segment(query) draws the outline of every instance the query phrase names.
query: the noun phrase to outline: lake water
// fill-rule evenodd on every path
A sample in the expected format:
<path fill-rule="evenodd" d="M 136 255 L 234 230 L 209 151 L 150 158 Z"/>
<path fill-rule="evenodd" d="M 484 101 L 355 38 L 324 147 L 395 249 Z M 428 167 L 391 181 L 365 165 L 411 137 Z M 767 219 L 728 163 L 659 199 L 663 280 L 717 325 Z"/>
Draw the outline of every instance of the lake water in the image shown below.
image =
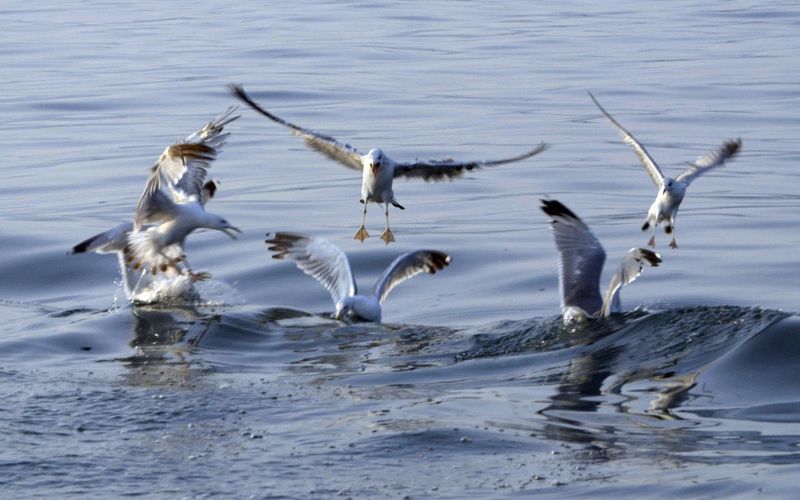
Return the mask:
<path fill-rule="evenodd" d="M 5 160 L 0 170 L 0 496 L 307 497 L 704 496 L 795 496 L 800 463 L 800 357 L 798 191 L 800 79 L 800 6 L 792 2 L 634 2 L 616 6 L 578 2 L 269 2 L 58 2 L 50 5 L 8 0 L 0 8 L 1 140 Z M 390 212 L 397 242 L 387 247 L 374 237 L 361 244 L 351 238 L 360 220 L 359 175 L 309 150 L 287 131 L 245 108 L 210 175 L 221 183 L 212 208 L 245 231 L 236 242 L 212 230 L 191 235 L 186 246 L 194 268 L 213 273 L 194 304 L 133 306 L 126 302 L 113 256 L 65 255 L 73 244 L 131 218 L 150 167 L 164 148 L 236 102 L 224 87 L 239 82 L 266 108 L 291 121 L 341 139 L 364 151 L 377 146 L 399 161 L 421 158 L 494 159 L 518 154 L 545 140 L 552 148 L 531 160 L 468 174 L 452 183 L 396 182 L 395 193 L 407 210 Z M 569 329 L 560 324 L 556 250 L 538 199 L 559 198 L 589 223 L 608 252 L 607 272 L 629 247 L 643 246 L 649 237 L 639 229 L 656 191 L 641 165 L 590 101 L 587 89 L 644 144 L 669 175 L 728 138 L 743 138 L 742 155 L 692 184 L 677 220 L 678 251 L 660 231 L 657 248 L 665 261 L 622 292 L 625 315 Z M 325 291 L 291 264 L 268 258 L 263 235 L 280 229 L 325 237 L 345 249 L 365 289 L 398 254 L 419 248 L 439 248 L 454 257 L 449 269 L 402 284 L 384 305 L 384 325 L 346 325 L 324 317 L 333 308 Z M 366 226 L 375 237 L 382 230 L 383 214 L 371 204 Z"/>

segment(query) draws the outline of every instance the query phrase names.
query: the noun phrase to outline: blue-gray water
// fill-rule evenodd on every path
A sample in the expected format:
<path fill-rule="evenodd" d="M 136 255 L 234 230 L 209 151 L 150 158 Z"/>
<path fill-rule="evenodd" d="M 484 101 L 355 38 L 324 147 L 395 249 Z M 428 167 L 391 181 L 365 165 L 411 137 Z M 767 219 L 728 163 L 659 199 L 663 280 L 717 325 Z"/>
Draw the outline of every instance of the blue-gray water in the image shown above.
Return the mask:
<path fill-rule="evenodd" d="M 314 497 L 634 496 L 795 495 L 800 462 L 800 320 L 797 316 L 798 172 L 800 8 L 792 2 L 635 2 L 613 7 L 575 2 L 536 5 L 530 2 L 307 2 L 303 3 L 65 2 L 48 5 L 10 0 L 0 8 L 0 142 L 4 156 L 0 177 L 0 495 Z M 187 247 L 194 268 L 213 272 L 214 280 L 201 286 L 201 305 L 132 307 L 122 300 L 114 257 L 64 254 L 82 239 L 131 218 L 150 165 L 165 148 L 235 102 L 223 87 L 239 82 L 276 114 L 364 149 L 379 146 L 395 159 L 436 158 L 491 159 L 517 154 L 544 140 L 554 147 L 526 162 L 468 174 L 454 183 L 397 182 L 395 192 L 407 210 L 391 212 L 397 243 L 386 247 L 376 237 L 361 244 L 351 239 L 360 219 L 359 175 L 311 152 L 285 130 L 245 109 L 211 174 L 222 183 L 212 209 L 246 231 L 237 242 L 211 231 L 191 235 Z M 622 291 L 625 315 L 577 329 L 560 327 L 555 247 L 537 199 L 557 197 L 585 219 L 605 245 L 611 267 L 626 249 L 648 241 L 639 228 L 656 190 L 635 157 L 589 100 L 588 89 L 645 145 L 667 173 L 731 138 L 742 137 L 743 154 L 692 184 L 677 221 L 679 250 L 668 250 L 663 232 L 657 239 L 665 263 Z M 440 274 L 415 278 L 394 291 L 384 307 L 384 326 L 342 325 L 316 315 L 333 309 L 324 290 L 289 263 L 269 260 L 263 241 L 265 231 L 292 230 L 325 237 L 345 249 L 364 288 L 401 252 L 426 247 L 450 252 L 454 263 Z M 381 233 L 383 214 L 373 204 L 366 222 L 373 235 Z"/>

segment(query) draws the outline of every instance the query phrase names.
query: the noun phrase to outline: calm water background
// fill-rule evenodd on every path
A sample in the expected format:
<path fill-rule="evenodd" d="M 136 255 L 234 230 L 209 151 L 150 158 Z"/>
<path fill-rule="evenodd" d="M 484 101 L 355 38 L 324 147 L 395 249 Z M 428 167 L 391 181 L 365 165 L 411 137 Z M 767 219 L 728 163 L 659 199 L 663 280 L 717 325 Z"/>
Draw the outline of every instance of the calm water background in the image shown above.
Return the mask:
<path fill-rule="evenodd" d="M 241 497 L 418 496 L 475 497 L 537 494 L 626 496 L 795 494 L 800 464 L 800 407 L 797 228 L 800 109 L 800 8 L 794 2 L 633 2 L 619 7 L 562 1 L 556 6 L 526 2 L 306 2 L 302 3 L 60 2 L 48 6 L 11 0 L 0 6 L 0 142 L 5 159 L 0 169 L 0 495 L 201 496 L 221 493 Z M 366 150 L 378 146 L 396 159 L 432 158 L 487 159 L 520 153 L 542 140 L 554 146 L 535 159 L 468 175 L 453 183 L 398 182 L 394 191 L 408 210 L 392 212 L 397 244 L 351 240 L 360 219 L 359 176 L 309 151 L 285 130 L 245 110 L 210 175 L 222 182 L 212 208 L 246 231 L 238 242 L 208 231 L 191 236 L 187 247 L 194 268 L 211 271 L 215 279 L 200 286 L 204 302 L 178 307 L 133 307 L 122 301 L 115 258 L 64 254 L 86 237 L 130 219 L 152 161 L 168 146 L 235 102 L 223 86 L 242 82 L 255 98 L 278 115 Z M 603 242 L 612 267 L 625 250 L 648 241 L 639 228 L 656 191 L 634 156 L 590 102 L 588 89 L 641 141 L 669 174 L 729 138 L 742 137 L 745 150 L 737 159 L 693 184 L 676 223 L 680 250 L 668 250 L 663 232 L 657 238 L 665 263 L 622 292 L 628 315 L 575 330 L 560 328 L 555 248 L 537 200 L 555 196 L 584 218 Z M 289 264 L 269 260 L 263 242 L 265 231 L 290 230 L 326 237 L 347 251 L 364 288 L 401 252 L 430 246 L 453 254 L 453 265 L 436 277 L 422 276 L 394 291 L 384 309 L 385 326 L 343 325 L 281 309 L 323 313 L 333 308 L 325 291 Z M 381 234 L 382 213 L 371 205 L 367 225 L 373 235 Z"/>

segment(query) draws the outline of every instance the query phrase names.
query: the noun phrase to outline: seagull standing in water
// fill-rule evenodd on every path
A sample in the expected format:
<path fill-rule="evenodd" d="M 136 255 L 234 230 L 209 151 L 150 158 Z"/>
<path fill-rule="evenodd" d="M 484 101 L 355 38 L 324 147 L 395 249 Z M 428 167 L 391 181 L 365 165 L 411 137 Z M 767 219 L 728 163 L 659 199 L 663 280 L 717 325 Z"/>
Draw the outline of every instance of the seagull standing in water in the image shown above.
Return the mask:
<path fill-rule="evenodd" d="M 621 287 L 634 281 L 642 271 L 645 264 L 656 268 L 662 261 L 659 255 L 651 250 L 643 248 L 632 248 L 623 258 L 619 266 L 612 276 L 605 294 L 601 297 L 599 284 L 606 254 L 600 242 L 585 223 L 579 217 L 557 200 L 543 200 L 541 209 L 551 218 L 551 226 L 557 248 L 560 254 L 559 269 L 559 284 L 564 322 L 568 323 L 578 318 L 588 318 L 607 317 L 622 310 L 619 295 Z"/>
<path fill-rule="evenodd" d="M 137 208 L 133 225 L 133 231 L 128 234 L 128 260 L 136 270 L 140 267 L 150 270 L 152 274 L 173 270 L 197 279 L 209 278 L 207 274 L 194 274 L 189 267 L 183 248 L 184 239 L 197 228 L 206 228 L 218 230 L 236 240 L 235 232 L 241 232 L 222 217 L 205 211 L 205 201 L 214 193 L 203 190 L 207 170 L 224 144 L 229 134 L 223 132 L 224 126 L 239 118 L 236 107 L 232 107 L 180 142 L 167 148 L 154 165 Z M 184 269 L 177 267 L 182 263 Z"/>
<path fill-rule="evenodd" d="M 740 151 L 742 144 L 741 139 L 731 140 L 725 142 L 717 149 L 703 156 L 698 157 L 693 163 L 689 163 L 689 167 L 675 178 L 664 177 L 658 165 L 643 146 L 602 107 L 589 91 L 589 95 L 600 110 L 610 121 L 628 145 L 632 147 L 637 156 L 658 188 L 658 193 L 648 212 L 647 218 L 642 226 L 642 231 L 646 231 L 652 226 L 653 230 L 652 235 L 648 243 L 651 247 L 655 247 L 655 237 L 658 224 L 666 220 L 665 233 L 672 234 L 671 248 L 677 248 L 676 238 L 674 233 L 675 219 L 679 208 L 688 187 L 694 179 L 714 168 L 720 166 L 733 157 Z"/>
<path fill-rule="evenodd" d="M 294 261 L 299 269 L 316 279 L 330 294 L 336 308 L 335 316 L 337 320 L 348 319 L 380 323 L 382 314 L 381 306 L 392 289 L 406 280 L 423 272 L 433 274 L 448 266 L 451 260 L 450 256 L 442 252 L 434 250 L 420 250 L 400 255 L 386 269 L 378 279 L 370 295 L 358 294 L 357 286 L 346 255 L 337 247 L 325 239 L 308 237 L 290 233 L 277 232 L 266 240 L 269 251 L 273 252 L 273 259 L 289 258 Z"/>
<path fill-rule="evenodd" d="M 332 137 L 320 134 L 288 122 L 264 109 L 251 99 L 241 86 L 232 84 L 228 87 L 234 95 L 253 109 L 271 120 L 291 129 L 295 135 L 299 135 L 309 147 L 349 168 L 362 172 L 362 184 L 360 201 L 363 205 L 361 226 L 353 238 L 362 241 L 369 237 L 365 227 L 365 221 L 368 203 L 372 202 L 385 205 L 386 228 L 380 237 L 387 244 L 395 240 L 388 221 L 389 206 L 392 205 L 400 209 L 405 209 L 396 199 L 392 187 L 395 177 L 421 178 L 427 181 L 432 180 L 438 181 L 458 177 L 465 171 L 515 162 L 530 158 L 547 149 L 548 145 L 542 142 L 534 149 L 521 155 L 501 160 L 460 162 L 451 159 L 443 160 L 419 161 L 408 163 L 397 163 L 387 156 L 379 149 L 372 149 L 364 155 L 347 144 L 342 144 Z"/>

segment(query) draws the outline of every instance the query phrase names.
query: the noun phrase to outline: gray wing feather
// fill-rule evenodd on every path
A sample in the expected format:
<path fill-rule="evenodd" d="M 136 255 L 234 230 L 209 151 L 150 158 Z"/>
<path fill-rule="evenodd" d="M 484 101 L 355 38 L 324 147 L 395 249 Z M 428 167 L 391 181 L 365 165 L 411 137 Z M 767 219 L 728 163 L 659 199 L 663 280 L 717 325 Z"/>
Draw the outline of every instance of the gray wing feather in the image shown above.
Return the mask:
<path fill-rule="evenodd" d="M 349 145 L 340 143 L 333 137 L 321 134 L 294 124 L 283 119 L 269 112 L 256 103 L 245 91 L 241 85 L 230 84 L 228 87 L 232 94 L 257 112 L 273 121 L 290 129 L 303 140 L 307 146 L 338 162 L 347 167 L 360 171 L 362 170 L 361 153 Z"/>
<path fill-rule="evenodd" d="M 620 303 L 619 294 L 621 287 L 633 282 L 642 272 L 644 265 L 656 267 L 662 262 L 660 255 L 648 249 L 640 248 L 632 248 L 623 258 L 618 268 L 615 272 L 610 281 L 604 298 L 602 310 L 602 316 L 607 317 L 612 313 L 619 312 L 621 308 Z"/>
<path fill-rule="evenodd" d="M 346 256 L 340 249 L 325 239 L 309 237 L 290 233 L 277 232 L 265 241 L 269 250 L 273 253 L 272 257 L 276 259 L 291 259 L 306 274 L 316 279 L 330 294 L 335 304 L 339 304 L 344 297 L 356 295 L 357 291 L 356 283 Z"/>
<path fill-rule="evenodd" d="M 234 106 L 229 108 L 180 142 L 167 147 L 152 168 L 146 185 L 137 207 L 134 223 L 137 230 L 147 223 L 156 223 L 171 217 L 174 204 L 197 200 L 203 202 L 204 196 L 204 183 L 208 169 L 225 143 L 229 134 L 224 132 L 224 126 L 239 118 L 240 114 L 234 114 L 238 108 Z"/>
<path fill-rule="evenodd" d="M 615 127 L 623 139 L 634 151 L 654 183 L 660 188 L 664 178 L 663 174 L 655 161 L 650 155 L 642 144 L 638 142 L 630 132 L 629 132 L 606 111 L 595 98 L 590 91 L 589 95 L 596 105 L 605 116 Z"/>
<path fill-rule="evenodd" d="M 569 307 L 577 307 L 583 310 L 587 315 L 592 316 L 601 310 L 603 303 L 599 288 L 599 282 L 606 255 L 602 245 L 586 224 L 564 205 L 555 200 L 542 200 L 542 210 L 551 217 L 551 226 L 557 248 L 560 252 L 559 269 L 559 281 L 562 308 Z"/>
<path fill-rule="evenodd" d="M 423 272 L 427 272 L 433 274 L 443 269 L 448 266 L 451 260 L 450 256 L 442 252 L 434 250 L 420 250 L 403 254 L 398 257 L 389 265 L 376 282 L 373 291 L 374 295 L 382 304 L 392 289 L 401 283 L 414 276 Z"/>
<path fill-rule="evenodd" d="M 699 157 L 683 172 L 675 179 L 689 184 L 696 178 L 714 168 L 722 165 L 728 160 L 734 157 L 741 149 L 742 143 L 741 139 L 727 141 L 715 150 L 705 155 Z"/>
<path fill-rule="evenodd" d="M 91 252 L 102 254 L 107 253 L 119 252 L 123 251 L 127 244 L 127 234 L 133 230 L 133 223 L 127 222 L 119 225 L 109 230 L 93 236 L 74 246 L 68 253 L 73 254 Z"/>
<path fill-rule="evenodd" d="M 394 177 L 414 177 L 421 178 L 427 181 L 432 180 L 438 181 L 457 177 L 468 171 L 481 168 L 501 165 L 528 159 L 548 149 L 549 145 L 545 143 L 540 143 L 537 147 L 523 154 L 513 157 L 504 159 L 496 160 L 461 162 L 450 159 L 444 160 L 433 160 L 420 162 L 404 163 L 400 163 L 395 166 L 394 173 Z"/>

